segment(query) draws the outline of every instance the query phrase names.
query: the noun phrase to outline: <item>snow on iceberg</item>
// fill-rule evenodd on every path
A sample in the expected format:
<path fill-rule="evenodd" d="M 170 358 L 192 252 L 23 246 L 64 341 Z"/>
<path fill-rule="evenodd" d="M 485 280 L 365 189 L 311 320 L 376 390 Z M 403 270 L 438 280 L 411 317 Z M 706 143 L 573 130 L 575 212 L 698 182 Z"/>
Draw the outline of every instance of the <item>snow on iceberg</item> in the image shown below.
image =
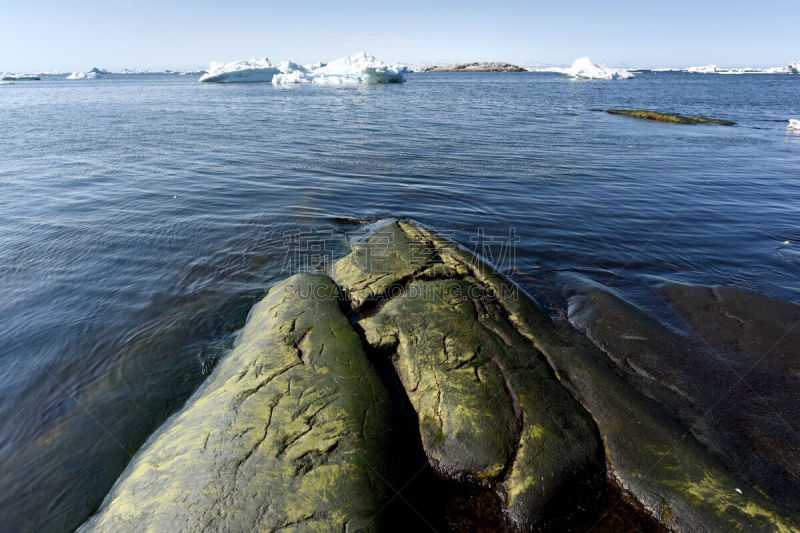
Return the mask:
<path fill-rule="evenodd" d="M 275 74 L 281 73 L 278 67 L 270 63 L 268 58 L 261 59 L 253 58 L 247 61 L 243 60 L 231 62 L 226 64 L 215 62 L 210 62 L 210 67 L 207 73 L 200 77 L 199 81 L 204 82 L 217 82 L 221 83 L 240 82 L 271 82 Z"/>
<path fill-rule="evenodd" d="M 635 77 L 632 73 L 623 69 L 615 69 L 599 65 L 595 63 L 588 57 L 583 57 L 576 60 L 564 73 L 568 76 L 581 79 L 603 79 L 607 80 L 628 79 Z"/>
<path fill-rule="evenodd" d="M 40 80 L 40 76 L 33 74 L 0 74 L 0 81 L 12 82 L 15 81 L 33 81 Z"/>
<path fill-rule="evenodd" d="M 691 73 L 712 74 L 722 74 L 726 75 L 733 74 L 783 74 L 800 73 L 800 59 L 786 66 L 763 68 L 721 68 L 713 64 L 702 66 L 696 66 L 685 69 L 685 72 Z"/>
<path fill-rule="evenodd" d="M 568 75 L 569 67 L 549 66 L 531 66 L 525 68 L 529 72 L 552 73 L 557 73 L 561 74 Z"/>
<path fill-rule="evenodd" d="M 302 65 L 285 60 L 276 66 L 266 58 L 260 60 L 238 61 L 226 64 L 212 63 L 209 72 L 200 78 L 200 82 L 271 82 L 276 85 L 299 84 L 351 85 L 356 84 L 377 84 L 401 82 L 407 69 L 401 65 L 384 63 L 364 52 L 327 63 L 318 63 L 310 65 Z"/>
<path fill-rule="evenodd" d="M 716 73 L 720 71 L 717 66 L 713 64 L 709 64 L 711 65 L 689 67 L 685 72 L 694 73 L 700 73 L 704 74 L 711 73 Z"/>
<path fill-rule="evenodd" d="M 787 129 L 794 132 L 800 132 L 800 119 L 790 119 L 788 124 Z"/>
<path fill-rule="evenodd" d="M 405 66 L 397 64 L 387 64 L 364 52 L 361 52 L 352 56 L 339 59 L 312 70 L 313 83 L 330 84 L 379 84 L 400 82 L 404 80 L 404 73 L 408 70 Z"/>
<path fill-rule="evenodd" d="M 73 72 L 65 79 L 70 80 L 77 80 L 96 79 L 102 76 L 95 72 Z"/>
<path fill-rule="evenodd" d="M 101 78 L 103 75 L 110 74 L 110 72 L 106 70 L 95 67 L 87 72 L 74 72 L 68 76 L 67 76 L 66 80 L 77 80 L 94 79 Z"/>

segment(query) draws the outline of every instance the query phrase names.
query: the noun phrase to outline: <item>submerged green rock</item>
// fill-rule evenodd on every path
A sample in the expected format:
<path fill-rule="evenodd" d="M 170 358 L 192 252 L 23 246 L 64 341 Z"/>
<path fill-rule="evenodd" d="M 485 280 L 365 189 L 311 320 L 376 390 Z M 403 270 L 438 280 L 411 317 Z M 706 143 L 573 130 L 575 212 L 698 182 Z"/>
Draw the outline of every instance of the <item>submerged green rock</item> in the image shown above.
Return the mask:
<path fill-rule="evenodd" d="M 389 467 L 385 449 L 390 418 L 388 396 L 362 350 L 362 342 L 338 307 L 338 289 L 330 279 L 317 275 L 296 275 L 274 286 L 266 297 L 254 307 L 239 343 L 185 407 L 159 430 L 135 457 L 93 518 L 81 528 L 85 531 L 335 531 L 379 530 L 378 515 L 386 502 L 389 489 L 384 480 Z"/>
<path fill-rule="evenodd" d="M 580 326 L 637 388 L 678 414 L 696 437 L 710 448 L 720 451 L 731 469 L 749 478 L 751 485 L 758 485 L 777 500 L 800 512 L 800 409 L 796 401 L 800 394 L 800 380 L 796 371 L 800 362 L 797 351 L 800 335 L 792 327 L 800 321 L 800 306 L 731 287 L 706 287 L 672 284 L 661 287 L 659 291 L 674 310 L 689 324 L 694 335 L 688 337 L 665 326 L 653 316 L 601 286 L 579 280 L 570 302 L 570 320 Z"/>
<path fill-rule="evenodd" d="M 789 475 L 758 450 L 777 421 L 773 413 L 752 411 L 762 395 L 782 394 L 773 390 L 755 393 L 751 386 L 766 379 L 762 371 L 755 372 L 758 379 L 749 384 L 747 370 L 756 371 L 750 364 L 737 369 L 720 354 L 707 352 L 603 287 L 580 279 L 573 282 L 574 292 L 570 299 L 570 320 L 579 326 L 603 352 L 587 347 L 581 358 L 564 359 L 557 348 L 550 350 L 554 364 L 563 368 L 582 397 L 595 404 L 590 408 L 604 436 L 608 457 L 627 488 L 657 514 L 679 529 L 786 531 L 798 528 L 798 515 L 790 509 L 798 493 Z M 711 299 L 693 295 L 694 307 L 707 319 L 712 319 Z M 572 377 L 584 365 L 593 379 L 582 382 Z M 787 454 L 796 453 L 796 442 L 785 448 Z M 617 419 L 618 413 L 624 411 L 627 423 Z M 795 411 L 790 400 L 785 398 L 789 412 Z M 788 427 L 779 431 L 787 437 Z M 677 298 L 674 287 L 669 291 Z"/>
<path fill-rule="evenodd" d="M 800 380 L 800 306 L 746 290 L 723 286 L 707 287 L 668 283 L 659 291 L 671 308 L 688 323 L 696 340 L 715 364 L 710 364 L 719 384 L 716 395 L 721 396 L 718 407 L 714 409 L 712 422 L 726 421 L 732 428 L 730 440 L 736 442 L 739 453 L 744 459 L 742 468 L 750 467 L 762 486 L 785 501 L 794 503 L 796 511 L 800 509 Z"/>
<path fill-rule="evenodd" d="M 612 109 L 608 113 L 628 116 L 636 118 L 672 123 L 691 125 L 705 123 L 710 123 L 727 126 L 732 126 L 736 124 L 735 122 L 719 119 L 710 118 L 701 116 L 685 116 L 677 114 L 669 114 L 643 110 L 634 110 Z"/>

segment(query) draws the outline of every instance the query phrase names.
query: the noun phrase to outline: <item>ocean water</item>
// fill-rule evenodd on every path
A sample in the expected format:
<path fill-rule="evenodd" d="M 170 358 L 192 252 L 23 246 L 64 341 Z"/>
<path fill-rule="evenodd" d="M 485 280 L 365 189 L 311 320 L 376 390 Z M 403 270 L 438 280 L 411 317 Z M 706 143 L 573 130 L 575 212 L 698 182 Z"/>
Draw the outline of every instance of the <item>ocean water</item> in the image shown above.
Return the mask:
<path fill-rule="evenodd" d="M 361 87 L 274 87 L 269 84 L 207 85 L 188 75 L 125 75 L 84 82 L 50 78 L 0 87 L 0 519 L 5 530 L 71 530 L 91 514 L 139 446 L 190 394 L 230 348 L 251 307 L 275 281 L 297 269 L 314 268 L 347 252 L 347 241 L 369 222 L 388 217 L 409 217 L 435 227 L 487 255 L 553 312 L 560 304 L 560 271 L 577 272 L 609 285 L 644 307 L 656 306 L 649 288 L 661 280 L 737 285 L 798 303 L 800 296 L 800 135 L 787 133 L 787 119 L 800 117 L 800 75 L 717 76 L 646 72 L 629 81 L 581 82 L 545 73 L 411 74 L 405 84 Z M 607 108 L 643 108 L 736 120 L 737 126 L 677 126 L 608 115 Z"/>

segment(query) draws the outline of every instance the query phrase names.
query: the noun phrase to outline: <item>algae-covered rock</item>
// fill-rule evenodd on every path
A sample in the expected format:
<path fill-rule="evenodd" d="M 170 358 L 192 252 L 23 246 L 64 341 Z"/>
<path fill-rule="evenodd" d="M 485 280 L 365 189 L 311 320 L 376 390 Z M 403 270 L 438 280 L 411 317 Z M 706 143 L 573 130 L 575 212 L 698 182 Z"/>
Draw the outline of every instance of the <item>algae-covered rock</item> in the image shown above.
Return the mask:
<path fill-rule="evenodd" d="M 502 349 L 494 335 L 486 330 L 478 320 L 475 307 L 469 297 L 470 284 L 456 280 L 414 281 L 403 294 L 389 301 L 376 316 L 361 321 L 368 343 L 397 350 L 395 366 L 412 404 L 419 417 L 422 442 L 428 455 L 439 469 L 449 474 L 472 474 L 482 478 L 494 478 L 502 472 L 514 451 L 518 435 L 518 423 L 511 396 L 507 393 L 502 372 L 492 360 Z"/>
<path fill-rule="evenodd" d="M 422 268 L 428 265 L 434 254 L 432 249 L 424 243 L 410 239 L 395 222 L 383 226 L 367 239 L 354 244 L 352 253 L 337 261 L 333 267 L 332 276 L 349 297 L 354 308 L 358 309 L 367 303 L 391 296 L 388 292 L 394 287 L 406 281 Z"/>
<path fill-rule="evenodd" d="M 599 285 L 579 279 L 570 298 L 570 320 L 576 323 L 603 352 L 586 347 L 579 358 L 573 353 L 566 360 L 557 346 L 545 351 L 585 400 L 603 434 L 610 463 L 627 488 L 657 514 L 680 529 L 781 531 L 797 527 L 797 517 L 790 509 L 798 491 L 787 474 L 758 450 L 758 434 L 766 421 L 740 416 L 747 413 L 754 395 L 742 385 L 739 394 L 729 395 L 746 378 L 726 361 L 660 324 L 657 320 Z M 625 412 L 625 423 L 616 417 Z"/>
<path fill-rule="evenodd" d="M 660 291 L 668 304 L 689 324 L 699 343 L 711 357 L 710 364 L 720 386 L 711 392 L 720 397 L 719 404 L 713 411 L 718 420 L 726 420 L 733 428 L 731 439 L 738 443 L 740 449 L 752 450 L 759 457 L 748 464 L 763 486 L 769 486 L 771 493 L 783 494 L 800 509 L 800 370 L 800 306 L 749 291 L 725 286 L 708 287 L 668 283 Z"/>
<path fill-rule="evenodd" d="M 677 114 L 665 113 L 643 110 L 634 110 L 612 109 L 608 113 L 628 116 L 636 118 L 679 124 L 691 125 L 705 123 L 710 123 L 727 126 L 732 126 L 736 124 L 735 122 L 726 120 L 710 118 L 701 116 L 686 116 Z"/>
<path fill-rule="evenodd" d="M 238 345 L 185 407 L 147 441 L 84 530 L 345 531 L 403 529 L 404 523 L 381 523 L 380 518 L 391 497 L 395 468 L 424 453 L 449 483 L 490 492 L 488 516 L 500 509 L 519 528 L 539 527 L 581 487 L 600 487 L 606 472 L 623 491 L 618 499 L 633 498 L 668 528 L 681 531 L 798 531 L 798 518 L 786 503 L 797 464 L 793 437 L 766 425 L 766 409 L 797 398 L 795 347 L 799 339 L 787 326 L 800 318 L 799 310 L 723 289 L 664 288 L 665 297 L 707 343 L 735 366 L 767 360 L 786 376 L 752 370 L 757 381 L 744 380 L 748 386 L 786 388 L 747 400 L 741 435 L 730 435 L 736 420 L 708 403 L 723 396 L 707 393 L 731 375 L 693 355 L 693 341 L 658 324 L 606 292 L 572 294 L 570 318 L 580 317 L 592 340 L 562 320 L 553 321 L 508 279 L 466 250 L 418 224 L 392 222 L 373 229 L 332 271 L 340 287 L 324 276 L 303 274 L 277 284 L 253 310 Z M 353 325 L 339 309 L 339 289 L 348 295 L 357 316 Z M 362 330 L 382 379 L 368 360 L 356 329 Z M 734 452 L 725 443 L 749 444 L 752 454 Z M 392 404 L 409 410 L 399 427 Z M 407 487 L 427 465 L 405 477 Z M 786 328 L 773 349 L 762 350 Z"/>
<path fill-rule="evenodd" d="M 403 293 L 390 300 L 373 316 L 360 321 L 368 342 L 373 346 L 396 354 L 395 367 L 419 419 L 422 445 L 438 470 L 451 475 L 466 475 L 503 482 L 507 493 L 506 510 L 517 525 L 530 526 L 542 518 L 557 491 L 573 482 L 602 473 L 602 456 L 592 421 L 554 377 L 541 355 L 508 322 L 491 289 L 478 282 L 474 277 L 457 278 L 469 273 L 467 265 L 448 255 L 443 260 L 419 273 L 419 280 L 411 282 Z M 428 241 L 410 226 L 402 225 L 410 231 L 412 239 L 424 244 Z"/>
<path fill-rule="evenodd" d="M 385 450 L 389 419 L 387 395 L 363 351 L 360 339 L 338 307 L 338 290 L 330 279 L 317 275 L 297 275 L 273 287 L 266 298 L 255 306 L 237 347 L 217 368 L 207 382 L 190 400 L 185 408 L 152 437 L 132 461 L 95 516 L 81 528 L 87 531 L 350 531 L 379 529 L 378 514 L 387 500 L 387 459 Z"/>
<path fill-rule="evenodd" d="M 798 529 L 797 517 L 786 512 L 759 488 L 749 485 L 689 432 L 676 415 L 625 380 L 609 357 L 567 323 L 549 318 L 511 282 L 472 254 L 418 224 L 400 225 L 412 235 L 416 234 L 436 248 L 443 263 L 468 265 L 471 276 L 491 288 L 507 312 L 509 322 L 544 355 L 560 381 L 593 417 L 603 441 L 609 473 L 629 496 L 634 498 L 667 527 L 681 531 L 793 531 Z"/>

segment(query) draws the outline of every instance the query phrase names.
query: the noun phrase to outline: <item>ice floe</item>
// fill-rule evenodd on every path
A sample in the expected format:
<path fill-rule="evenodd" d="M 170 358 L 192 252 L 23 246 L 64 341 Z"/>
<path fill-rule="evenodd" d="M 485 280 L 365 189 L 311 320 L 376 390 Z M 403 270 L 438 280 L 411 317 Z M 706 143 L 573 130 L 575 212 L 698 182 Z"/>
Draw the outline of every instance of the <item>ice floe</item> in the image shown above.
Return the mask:
<path fill-rule="evenodd" d="M 95 79 L 100 77 L 99 74 L 92 72 L 74 72 L 67 76 L 66 80 L 78 80 Z"/>
<path fill-rule="evenodd" d="M 11 74 L 5 73 L 0 76 L 0 81 L 10 82 L 17 81 L 31 81 L 40 80 L 40 76 L 35 74 Z"/>
<path fill-rule="evenodd" d="M 720 71 L 717 66 L 713 64 L 703 66 L 695 66 L 687 68 L 685 72 L 694 73 L 700 73 L 704 74 L 711 73 L 716 73 Z"/>
<path fill-rule="evenodd" d="M 201 77 L 199 81 L 227 83 L 236 82 L 271 82 L 276 85 L 301 84 L 349 85 L 360 84 L 383 84 L 403 81 L 407 67 L 397 64 L 387 64 L 364 52 L 343 58 L 327 63 L 319 63 L 304 65 L 285 60 L 278 65 L 272 64 L 267 58 L 233 62 L 225 64 L 212 62 L 209 71 Z"/>
<path fill-rule="evenodd" d="M 712 65 L 690 67 L 682 70 L 689 73 L 714 74 L 730 75 L 741 74 L 795 74 L 800 73 L 800 60 L 793 62 L 786 66 L 762 68 L 754 68 L 750 67 L 738 68 L 721 68 L 716 65 Z"/>
<path fill-rule="evenodd" d="M 564 70 L 563 73 L 571 77 L 582 79 L 602 79 L 606 80 L 629 79 L 635 76 L 628 70 L 611 68 L 594 63 L 589 57 L 583 57 L 576 60 L 569 68 Z"/>
<path fill-rule="evenodd" d="M 800 119 L 790 119 L 788 124 L 787 129 L 794 132 L 800 132 Z"/>

